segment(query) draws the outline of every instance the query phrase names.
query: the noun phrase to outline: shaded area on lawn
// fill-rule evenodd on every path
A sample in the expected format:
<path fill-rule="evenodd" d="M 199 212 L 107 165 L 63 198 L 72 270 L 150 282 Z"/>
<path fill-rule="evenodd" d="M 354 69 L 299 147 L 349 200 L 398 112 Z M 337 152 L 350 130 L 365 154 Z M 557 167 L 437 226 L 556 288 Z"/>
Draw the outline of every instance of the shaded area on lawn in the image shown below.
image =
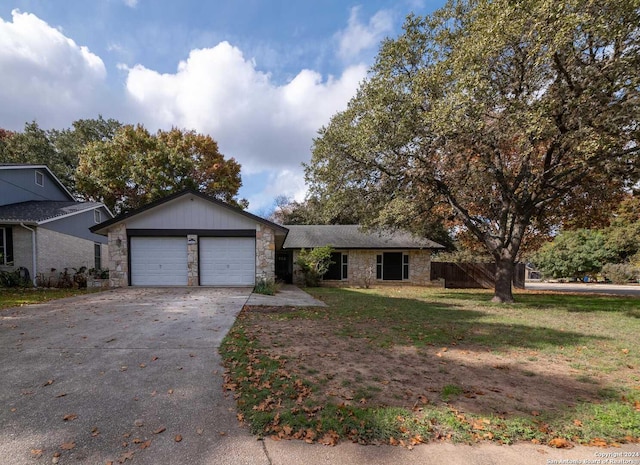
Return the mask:
<path fill-rule="evenodd" d="M 300 310 L 296 313 L 284 314 L 283 318 L 320 318 L 341 320 L 337 335 L 364 338 L 377 345 L 384 347 L 401 344 L 409 344 L 421 347 L 430 344 L 475 344 L 497 349 L 502 346 L 540 349 L 553 346 L 586 345 L 596 340 L 610 339 L 610 336 L 597 336 L 564 329 L 557 329 L 544 325 L 537 325 L 532 321 L 524 325 L 519 318 L 502 317 L 498 320 L 483 307 L 468 309 L 459 303 L 415 299 L 392 296 L 380 296 L 366 292 L 347 289 L 323 289 L 314 291 L 330 305 L 329 309 Z M 334 301 L 335 292 L 339 293 L 340 304 Z M 459 299 L 457 293 L 449 298 Z"/>

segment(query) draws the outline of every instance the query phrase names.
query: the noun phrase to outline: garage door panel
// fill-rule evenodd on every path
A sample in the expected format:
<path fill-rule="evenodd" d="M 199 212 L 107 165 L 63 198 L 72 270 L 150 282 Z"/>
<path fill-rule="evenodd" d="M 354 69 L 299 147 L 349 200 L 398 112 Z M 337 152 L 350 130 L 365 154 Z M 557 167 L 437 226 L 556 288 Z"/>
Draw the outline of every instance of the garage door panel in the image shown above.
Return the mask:
<path fill-rule="evenodd" d="M 178 286 L 187 285 L 187 246 L 185 237 L 132 237 L 130 245 L 131 269 L 131 284 L 136 286 L 155 285 Z"/>
<path fill-rule="evenodd" d="M 243 237 L 234 238 L 208 237 L 200 238 L 199 248 L 200 252 L 200 285 L 254 286 L 255 282 L 255 239 Z"/>

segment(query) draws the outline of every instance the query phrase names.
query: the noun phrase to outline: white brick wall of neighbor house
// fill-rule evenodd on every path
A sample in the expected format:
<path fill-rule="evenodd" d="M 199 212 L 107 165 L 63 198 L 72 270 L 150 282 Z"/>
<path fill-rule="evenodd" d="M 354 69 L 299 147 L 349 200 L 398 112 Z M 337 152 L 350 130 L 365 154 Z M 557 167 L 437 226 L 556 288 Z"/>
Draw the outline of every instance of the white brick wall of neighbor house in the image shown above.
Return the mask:
<path fill-rule="evenodd" d="M 58 276 L 67 268 L 69 273 L 74 274 L 74 269 L 79 269 L 84 266 L 88 269 L 94 268 L 95 262 L 95 253 L 94 242 L 42 228 L 36 228 L 36 244 L 37 268 L 35 276 L 41 285 L 56 284 Z M 33 267 L 33 260 L 32 233 L 24 228 L 20 227 L 13 227 L 13 250 L 15 259 L 13 267 L 2 267 L 8 270 L 23 267 L 29 270 L 30 276 L 34 278 Z M 101 255 L 103 259 L 102 267 L 106 268 L 106 259 L 108 252 L 107 244 L 101 244 Z"/>

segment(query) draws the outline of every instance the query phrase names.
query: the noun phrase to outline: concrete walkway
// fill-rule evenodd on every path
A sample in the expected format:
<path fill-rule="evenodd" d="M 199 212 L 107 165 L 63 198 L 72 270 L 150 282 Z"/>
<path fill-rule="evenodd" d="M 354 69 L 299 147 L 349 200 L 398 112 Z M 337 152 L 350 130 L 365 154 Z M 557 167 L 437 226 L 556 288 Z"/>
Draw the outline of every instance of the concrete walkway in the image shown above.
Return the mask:
<path fill-rule="evenodd" d="M 312 297 L 312 296 L 293 285 L 287 284 L 289 285 L 282 285 L 277 293 L 273 296 L 252 293 L 246 305 L 261 306 L 275 306 L 298 307 L 326 307 L 325 303 Z"/>

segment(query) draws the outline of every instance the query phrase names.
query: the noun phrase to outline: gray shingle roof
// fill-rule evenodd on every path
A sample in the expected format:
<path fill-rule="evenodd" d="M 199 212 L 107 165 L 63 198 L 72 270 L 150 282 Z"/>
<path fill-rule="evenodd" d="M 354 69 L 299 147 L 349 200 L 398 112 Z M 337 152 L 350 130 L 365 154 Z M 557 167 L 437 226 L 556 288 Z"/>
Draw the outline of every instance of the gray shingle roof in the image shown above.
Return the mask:
<path fill-rule="evenodd" d="M 53 201 L 28 201 L 8 205 L 0 206 L 0 222 L 10 222 L 14 223 L 19 222 L 38 223 L 61 216 L 79 212 L 103 206 L 101 203 L 93 202 Z"/>
<path fill-rule="evenodd" d="M 428 239 L 420 238 L 403 231 L 377 230 L 363 231 L 359 225 L 284 225 L 289 231 L 282 248 L 289 249 L 310 248 L 330 245 L 336 249 L 431 249 L 444 248 L 443 246 Z"/>

